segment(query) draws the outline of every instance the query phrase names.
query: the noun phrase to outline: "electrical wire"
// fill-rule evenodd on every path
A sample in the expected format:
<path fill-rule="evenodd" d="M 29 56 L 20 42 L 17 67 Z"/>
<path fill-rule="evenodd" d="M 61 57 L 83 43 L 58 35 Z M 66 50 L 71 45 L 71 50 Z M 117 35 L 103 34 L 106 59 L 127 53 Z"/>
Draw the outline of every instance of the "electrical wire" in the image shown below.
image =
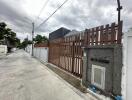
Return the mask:
<path fill-rule="evenodd" d="M 44 4 L 39 13 L 35 20 L 36 23 L 37 20 L 40 16 L 43 11 L 50 0 L 47 0 Z"/>
<path fill-rule="evenodd" d="M 68 0 L 65 0 L 53 13 L 40 24 L 35 28 L 35 30 L 38 29 L 45 23 L 58 11 Z"/>

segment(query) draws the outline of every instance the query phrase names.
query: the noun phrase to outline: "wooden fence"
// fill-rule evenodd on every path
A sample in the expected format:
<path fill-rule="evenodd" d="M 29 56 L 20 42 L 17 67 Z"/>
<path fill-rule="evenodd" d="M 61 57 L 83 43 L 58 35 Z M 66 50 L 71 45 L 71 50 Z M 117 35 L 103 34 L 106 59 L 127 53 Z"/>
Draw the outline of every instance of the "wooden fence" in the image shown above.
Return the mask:
<path fill-rule="evenodd" d="M 83 55 L 83 51 L 82 47 L 86 46 L 101 45 L 121 44 L 122 28 L 122 20 L 118 25 L 114 23 L 113 23 L 110 25 L 95 27 L 97 28 L 86 29 L 85 32 L 77 35 L 66 37 L 54 40 L 49 42 L 49 62 L 71 73 L 76 76 L 81 77 L 82 77 L 83 62 L 82 59 Z"/>

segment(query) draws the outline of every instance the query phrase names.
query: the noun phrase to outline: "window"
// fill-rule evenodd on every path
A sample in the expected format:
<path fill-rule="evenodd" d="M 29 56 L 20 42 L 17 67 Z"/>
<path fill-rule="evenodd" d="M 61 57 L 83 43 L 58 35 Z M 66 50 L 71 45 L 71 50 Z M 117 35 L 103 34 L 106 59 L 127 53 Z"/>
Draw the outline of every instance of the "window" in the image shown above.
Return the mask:
<path fill-rule="evenodd" d="M 92 73 L 91 80 L 92 84 L 98 87 L 99 88 L 104 89 L 105 87 L 105 68 L 97 65 L 92 65 Z"/>

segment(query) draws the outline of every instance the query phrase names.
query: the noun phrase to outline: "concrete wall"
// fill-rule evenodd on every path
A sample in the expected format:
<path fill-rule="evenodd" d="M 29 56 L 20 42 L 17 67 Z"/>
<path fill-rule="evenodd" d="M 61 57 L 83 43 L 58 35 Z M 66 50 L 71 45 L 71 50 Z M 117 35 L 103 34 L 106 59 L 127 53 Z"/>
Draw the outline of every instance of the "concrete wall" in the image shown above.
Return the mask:
<path fill-rule="evenodd" d="M 35 47 L 34 49 L 34 53 L 33 53 L 35 57 L 44 62 L 48 62 L 48 47 Z"/>
<path fill-rule="evenodd" d="M 0 45 L 0 56 L 8 54 L 7 53 L 7 46 L 5 45 Z"/>
<path fill-rule="evenodd" d="M 121 95 L 121 80 L 122 64 L 122 46 L 120 45 L 116 46 L 118 45 L 111 45 L 109 46 L 95 46 L 87 48 L 84 49 L 84 58 L 83 75 L 83 84 L 87 87 L 88 87 L 92 84 L 91 82 L 92 68 L 92 64 L 104 67 L 106 69 L 105 74 L 105 89 L 102 89 L 102 91 L 106 94 L 112 93 L 116 95 Z"/>
<path fill-rule="evenodd" d="M 32 53 L 32 45 L 28 45 L 25 49 L 31 56 Z"/>
<path fill-rule="evenodd" d="M 132 31 L 128 31 L 130 32 L 124 34 L 123 41 L 123 64 L 124 66 L 123 65 L 122 78 L 122 88 L 123 100 L 131 100 L 132 98 Z"/>
<path fill-rule="evenodd" d="M 48 47 L 34 47 L 33 52 L 33 56 L 40 60 L 44 62 L 48 62 L 48 51 L 49 51 Z M 31 55 L 32 53 L 32 45 L 28 45 L 25 50 Z"/>

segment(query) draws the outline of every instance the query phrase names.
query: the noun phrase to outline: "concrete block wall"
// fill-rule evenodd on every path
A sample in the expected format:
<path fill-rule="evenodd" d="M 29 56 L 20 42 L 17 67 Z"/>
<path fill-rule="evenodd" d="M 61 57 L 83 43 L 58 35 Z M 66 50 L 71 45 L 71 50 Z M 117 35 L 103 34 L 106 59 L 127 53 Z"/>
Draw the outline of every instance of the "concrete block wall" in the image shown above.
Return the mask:
<path fill-rule="evenodd" d="M 121 83 L 122 67 L 122 46 L 120 45 L 110 45 L 108 46 L 92 46 L 84 49 L 83 68 L 83 76 L 82 80 L 83 86 L 84 84 L 87 88 L 88 87 L 92 84 L 91 82 L 92 68 L 92 64 L 98 65 L 104 67 L 106 69 L 105 76 L 105 89 L 101 91 L 103 91 L 107 93 L 105 94 L 113 93 L 111 94 L 117 95 L 121 95 Z M 98 60 L 103 60 L 101 61 Z"/>

